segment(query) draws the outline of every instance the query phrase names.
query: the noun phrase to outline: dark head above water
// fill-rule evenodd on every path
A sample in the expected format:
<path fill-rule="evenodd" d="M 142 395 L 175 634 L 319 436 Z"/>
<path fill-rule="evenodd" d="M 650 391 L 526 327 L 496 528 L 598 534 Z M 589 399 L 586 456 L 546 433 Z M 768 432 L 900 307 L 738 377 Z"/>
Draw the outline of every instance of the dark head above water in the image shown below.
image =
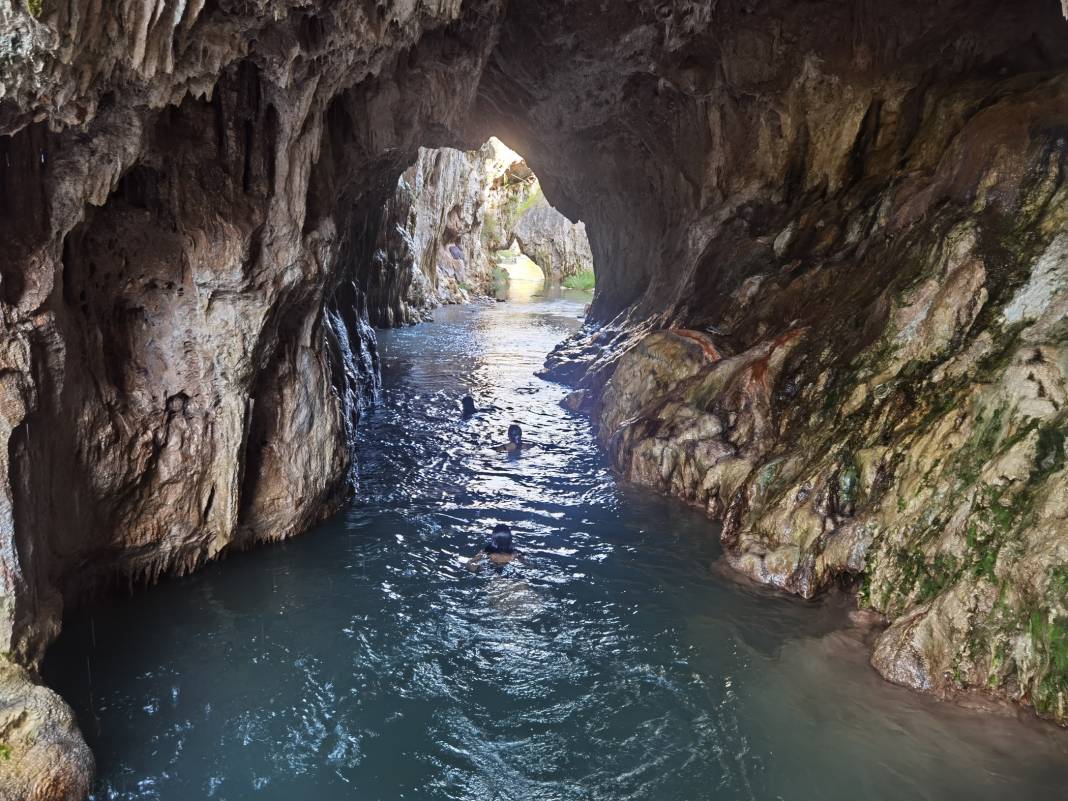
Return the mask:
<path fill-rule="evenodd" d="M 507 434 L 509 442 L 515 445 L 521 445 L 522 441 L 522 430 L 518 424 L 511 424 L 508 429 Z"/>
<path fill-rule="evenodd" d="M 462 413 L 464 417 L 469 417 L 475 414 L 477 410 L 473 398 L 469 395 L 464 395 L 461 401 L 462 409 Z"/>
<path fill-rule="evenodd" d="M 509 526 L 505 524 L 497 524 L 494 528 L 492 535 L 486 541 L 484 550 L 488 553 L 502 553 L 509 554 L 513 552 L 512 534 Z"/>

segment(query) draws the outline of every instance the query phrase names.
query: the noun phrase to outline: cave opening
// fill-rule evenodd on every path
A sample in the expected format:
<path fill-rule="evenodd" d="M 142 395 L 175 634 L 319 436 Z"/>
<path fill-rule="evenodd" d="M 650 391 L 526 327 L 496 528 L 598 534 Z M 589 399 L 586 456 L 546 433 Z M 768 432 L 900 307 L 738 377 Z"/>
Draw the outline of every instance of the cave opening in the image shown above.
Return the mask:
<path fill-rule="evenodd" d="M 723 2 L 298 2 L 90 3 L 21 0 L 0 11 L 4 74 L 0 101 L 0 438 L 0 708 L 35 725 L 0 728 L 0 796 L 32 797 L 39 777 L 56 796 L 84 796 L 93 763 L 64 703 L 36 683 L 42 653 L 66 625 L 46 677 L 64 689 L 97 750 L 101 796 L 160 786 L 162 794 L 348 798 L 352 784 L 381 797 L 691 797 L 716 787 L 732 798 L 797 794 L 797 776 L 836 776 L 827 799 L 878 783 L 888 796 L 991 797 L 995 772 L 1021 797 L 1057 794 L 1066 782 L 1062 743 L 1031 728 L 955 715 L 869 679 L 948 697 L 978 693 L 1068 723 L 1066 441 L 1068 27 L 1055 0 Z M 98 618 L 78 608 L 102 586 L 141 587 L 259 543 L 291 538 L 343 508 L 319 533 L 170 583 Z M 585 221 L 591 270 L 568 274 L 522 225 L 550 203 L 568 220 Z M 510 526 L 531 564 L 466 567 L 498 525 Z M 520 153 L 488 181 L 470 166 L 497 133 Z M 818 605 L 740 592 L 712 563 Z M 541 291 L 545 281 L 595 290 L 587 303 Z M 512 287 L 513 304 L 493 304 L 494 274 Z M 517 455 L 505 432 L 521 425 L 530 451 Z"/>
<path fill-rule="evenodd" d="M 433 307 L 466 302 L 478 297 L 527 298 L 567 287 L 593 293 L 595 286 L 593 256 L 583 221 L 572 222 L 550 204 L 535 173 L 521 155 L 493 136 L 479 148 L 465 151 L 454 148 L 419 148 L 414 163 L 399 176 L 394 194 L 382 206 L 371 260 L 376 266 L 365 282 L 373 299 L 372 322 L 385 326 L 427 319 Z"/>

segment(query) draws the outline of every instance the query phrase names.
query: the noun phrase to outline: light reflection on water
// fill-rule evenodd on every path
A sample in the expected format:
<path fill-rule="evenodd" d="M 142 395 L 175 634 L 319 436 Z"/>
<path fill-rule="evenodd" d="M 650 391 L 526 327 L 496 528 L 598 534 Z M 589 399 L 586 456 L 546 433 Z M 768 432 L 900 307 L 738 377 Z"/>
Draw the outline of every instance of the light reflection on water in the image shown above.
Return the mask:
<path fill-rule="evenodd" d="M 1068 780 L 1068 736 L 1051 728 L 981 716 L 888 686 L 868 668 L 864 644 L 845 627 L 845 606 L 839 598 L 807 603 L 727 578 L 717 566 L 716 530 L 705 518 L 661 499 L 615 485 L 586 423 L 557 405 L 567 391 L 532 376 L 547 351 L 575 327 L 587 296 L 443 309 L 436 323 L 383 333 L 384 403 L 362 425 L 361 497 L 337 517 L 301 539 L 232 557 L 193 576 L 70 619 L 45 674 L 75 706 L 100 763 L 100 798 L 129 799 L 734 799 L 971 799 L 1060 798 Z M 471 575 L 463 566 L 487 530 L 501 520 L 511 525 L 529 563 Z M 514 419 L 540 447 L 515 460 L 492 450 Z M 468 421 L 458 419 L 458 397 L 467 390 L 488 410 Z"/>

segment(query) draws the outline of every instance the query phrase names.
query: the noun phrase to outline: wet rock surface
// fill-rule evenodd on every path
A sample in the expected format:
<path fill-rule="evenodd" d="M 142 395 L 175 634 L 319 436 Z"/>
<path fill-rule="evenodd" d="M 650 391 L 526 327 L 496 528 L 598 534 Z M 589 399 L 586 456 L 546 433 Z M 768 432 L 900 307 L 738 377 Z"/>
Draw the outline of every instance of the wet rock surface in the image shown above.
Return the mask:
<path fill-rule="evenodd" d="M 968 686 L 1018 700 L 1062 721 L 1068 716 L 1068 600 L 1064 433 L 1065 357 L 1065 128 L 1068 29 L 1055 2 L 767 3 L 634 2 L 606 14 L 601 3 L 428 0 L 389 5 L 347 1 L 317 6 L 291 0 L 103 4 L 46 0 L 0 7 L 0 218 L 0 650 L 32 668 L 57 630 L 64 606 L 106 588 L 188 570 L 231 549 L 297 534 L 348 496 L 359 403 L 374 390 L 375 350 L 367 318 L 403 322 L 434 285 L 370 277 L 399 246 L 371 225 L 422 147 L 474 147 L 496 133 L 521 152 L 562 214 L 587 221 L 600 280 L 588 327 L 551 356 L 549 374 L 587 391 L 574 404 L 595 413 L 621 472 L 722 515 L 733 564 L 752 576 L 807 596 L 848 577 L 860 581 L 862 602 L 895 620 L 876 649 L 878 667 L 896 681 L 946 692 Z"/>
<path fill-rule="evenodd" d="M 77 727 L 74 715 L 65 702 L 53 691 L 34 682 L 27 670 L 4 660 L 0 665 L 0 757 L 5 763 L 0 786 L 0 798 L 4 801 L 82 801 L 89 791 L 94 767 L 94 760 Z"/>
<path fill-rule="evenodd" d="M 365 273 L 371 323 L 382 328 L 424 321 L 431 310 L 443 304 L 468 302 L 472 297 L 489 290 L 490 262 L 481 242 L 485 197 L 497 164 L 489 147 L 469 152 L 446 148 L 436 150 L 420 149 L 416 163 L 402 174 L 395 194 L 383 208 L 370 270 Z"/>
<path fill-rule="evenodd" d="M 723 522 L 729 563 L 753 579 L 809 597 L 839 583 L 857 587 L 860 605 L 885 615 L 892 624 L 876 643 L 872 664 L 890 681 L 947 696 L 972 689 L 1032 705 L 1041 714 L 1064 722 L 1068 713 L 1068 654 L 1065 650 L 1068 524 L 1065 512 L 1065 339 L 1064 226 L 1068 212 L 1064 140 L 1053 110 L 1068 101 L 1064 76 L 1045 74 L 1009 82 L 1023 91 L 963 118 L 951 135 L 943 120 L 921 118 L 904 154 L 906 165 L 931 153 L 936 159 L 904 180 L 895 172 L 881 188 L 871 165 L 861 168 L 869 182 L 865 204 L 850 209 L 849 192 L 834 201 L 835 217 L 805 212 L 768 233 L 760 272 L 741 280 L 717 313 L 697 315 L 691 305 L 669 318 L 703 331 L 666 328 L 625 347 L 597 409 L 602 435 L 620 474 L 706 509 Z M 1026 146 L 1008 152 L 1001 143 L 1027 126 Z M 856 150 L 839 154 L 845 166 Z M 940 105 L 963 104 L 957 96 Z"/>

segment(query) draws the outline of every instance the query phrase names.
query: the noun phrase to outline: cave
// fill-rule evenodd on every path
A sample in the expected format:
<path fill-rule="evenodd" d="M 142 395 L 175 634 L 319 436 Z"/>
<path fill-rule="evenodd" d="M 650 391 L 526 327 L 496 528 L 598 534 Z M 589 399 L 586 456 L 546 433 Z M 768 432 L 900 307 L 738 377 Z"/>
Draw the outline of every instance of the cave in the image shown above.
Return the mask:
<path fill-rule="evenodd" d="M 865 0 L 430 1 L 211 0 L 108 3 L 13 0 L 0 8 L 0 436 L 0 799 L 82 799 L 94 792 L 94 758 L 67 703 L 42 682 L 41 663 L 71 616 L 122 594 L 172 593 L 227 561 L 247 571 L 253 546 L 289 540 L 361 503 L 360 448 L 372 454 L 378 404 L 403 365 L 435 382 L 433 342 L 418 325 L 435 306 L 481 295 L 454 271 L 446 298 L 437 297 L 442 250 L 466 265 L 462 197 L 438 208 L 432 266 L 420 265 L 404 227 L 420 192 L 496 136 L 519 154 L 554 210 L 585 229 L 597 279 L 591 302 L 539 359 L 540 384 L 514 384 L 529 401 L 560 391 L 561 423 L 623 485 L 665 504 L 648 516 L 696 533 L 687 548 L 715 547 L 716 569 L 688 589 L 728 587 L 726 575 L 775 589 L 768 606 L 800 628 L 793 610 L 843 603 L 869 626 L 859 647 L 883 680 L 919 693 L 881 696 L 895 710 L 935 698 L 1016 710 L 1068 726 L 1068 325 L 1068 8 L 1054 0 L 872 3 Z M 446 768 L 426 779 L 442 797 L 583 797 L 566 777 L 545 786 L 533 768 L 498 787 L 475 770 L 452 796 Z M 656 785 L 618 765 L 594 797 L 687 797 L 718 778 L 703 774 L 686 787 Z M 719 754 L 738 727 L 696 714 L 667 726 Z M 503 347 L 510 336 L 503 310 L 486 304 L 479 348 Z M 405 401 L 443 417 L 444 385 Z M 751 797 L 760 766 L 751 764 L 725 797 Z M 631 740 L 604 742 L 613 759 L 629 760 Z M 477 402 L 519 414 L 483 385 Z M 673 568 L 660 566 L 653 587 L 670 588 Z M 543 440 L 547 464 L 567 449 Z M 482 756 L 512 770 L 499 749 Z M 687 761 L 646 768 L 666 775 Z M 740 639 L 757 654 L 772 646 Z M 635 731 L 660 730 L 650 716 Z M 952 781 L 934 795 L 957 797 Z"/>

